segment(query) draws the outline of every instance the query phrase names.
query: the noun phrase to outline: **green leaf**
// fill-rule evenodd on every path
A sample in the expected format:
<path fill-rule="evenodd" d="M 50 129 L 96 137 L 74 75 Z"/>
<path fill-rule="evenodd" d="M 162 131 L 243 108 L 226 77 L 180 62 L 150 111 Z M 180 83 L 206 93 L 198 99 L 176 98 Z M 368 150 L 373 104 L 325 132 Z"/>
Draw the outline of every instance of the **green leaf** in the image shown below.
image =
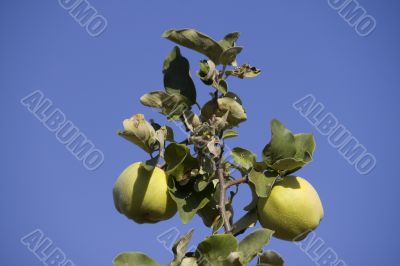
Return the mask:
<path fill-rule="evenodd" d="M 149 93 L 145 94 L 140 98 L 140 102 L 144 105 L 149 107 L 156 108 L 160 109 L 162 114 L 166 115 L 168 119 L 178 120 L 181 116 L 184 111 L 189 110 L 192 104 L 188 98 L 183 95 L 177 94 L 169 94 L 163 91 L 154 91 Z"/>
<path fill-rule="evenodd" d="M 237 131 L 233 130 L 226 130 L 223 134 L 222 139 L 226 139 L 235 137 L 239 135 Z"/>
<path fill-rule="evenodd" d="M 139 252 L 126 252 L 120 254 L 116 257 L 115 257 L 113 262 L 115 266 L 161 266 L 149 257 L 143 253 Z"/>
<path fill-rule="evenodd" d="M 304 161 L 295 159 L 296 158 L 287 158 L 276 161 L 273 165 L 272 163 L 271 168 L 276 169 L 274 170 L 282 171 L 295 169 L 299 169 L 305 165 L 306 164 Z"/>
<path fill-rule="evenodd" d="M 254 169 L 258 171 L 259 172 L 263 172 L 268 169 L 269 166 L 268 165 L 265 161 L 260 161 L 262 162 L 256 162 L 254 165 Z"/>
<path fill-rule="evenodd" d="M 213 184 L 209 184 L 206 188 L 199 192 L 195 191 L 193 188 L 194 184 L 194 180 L 190 180 L 186 185 L 181 185 L 176 181 L 172 178 L 169 178 L 168 187 L 169 185 L 169 191 L 171 196 L 177 205 L 179 215 L 182 222 L 184 224 L 188 223 L 200 209 L 204 207 L 210 200 L 212 194 L 214 190 Z"/>
<path fill-rule="evenodd" d="M 267 229 L 263 228 L 255 231 L 250 234 L 243 239 L 239 244 L 239 252 L 243 253 L 245 257 L 245 262 L 248 262 L 252 260 L 258 253 L 262 251 L 263 247 L 263 246 L 267 244 L 271 238 L 274 232 L 274 231 Z"/>
<path fill-rule="evenodd" d="M 228 92 L 228 86 L 227 82 L 223 79 L 221 79 L 220 81 L 219 79 L 218 85 L 215 81 L 213 84 L 214 89 L 215 88 L 219 91 L 224 95 Z"/>
<path fill-rule="evenodd" d="M 295 139 L 296 152 L 295 157 L 296 158 L 308 163 L 308 162 L 312 161 L 312 156 L 315 149 L 315 142 L 314 138 L 312 134 L 301 133 L 299 134 L 294 135 Z"/>
<path fill-rule="evenodd" d="M 196 256 L 198 260 L 200 266 L 219 266 L 224 265 L 223 262 L 231 253 L 238 250 L 238 244 L 236 239 L 233 235 L 229 234 L 220 234 L 218 235 L 213 235 L 207 238 L 198 245 L 196 252 Z"/>
<path fill-rule="evenodd" d="M 254 227 L 257 222 L 257 218 L 258 218 L 257 214 L 257 210 L 258 209 L 254 208 L 249 211 L 233 225 L 233 229 L 232 233 L 236 236 L 245 232 L 245 230 L 251 227 Z"/>
<path fill-rule="evenodd" d="M 261 70 L 248 64 L 244 64 L 239 67 L 237 67 L 233 70 L 228 70 L 225 72 L 227 76 L 233 76 L 237 77 L 241 79 L 246 78 L 250 78 L 258 76 L 261 72 Z"/>
<path fill-rule="evenodd" d="M 236 164 L 237 164 L 247 170 L 248 170 L 253 167 L 254 163 L 256 162 L 256 158 L 255 154 L 248 150 L 239 147 L 236 147 L 231 151 L 231 155 L 233 158 Z"/>
<path fill-rule="evenodd" d="M 230 48 L 235 46 L 235 42 L 236 42 L 240 35 L 240 33 L 238 32 L 234 32 L 227 34 L 223 39 L 218 42 L 221 47 L 225 50 L 229 49 Z"/>
<path fill-rule="evenodd" d="M 220 55 L 219 62 L 224 65 L 230 65 L 234 63 L 238 54 L 242 51 L 243 47 L 231 47 L 226 50 Z"/>
<path fill-rule="evenodd" d="M 243 103 L 241 99 L 240 99 L 238 95 L 232 92 L 228 92 L 224 97 L 230 98 L 232 99 L 241 105 L 243 105 Z"/>
<path fill-rule="evenodd" d="M 188 48 L 196 51 L 205 55 L 212 60 L 215 64 L 219 64 L 219 59 L 224 49 L 214 40 L 208 36 L 202 33 L 192 29 L 172 29 L 163 33 L 162 37 Z"/>
<path fill-rule="evenodd" d="M 174 133 L 172 128 L 168 126 L 163 126 L 166 128 L 167 132 L 166 140 L 172 142 L 174 142 Z"/>
<path fill-rule="evenodd" d="M 140 102 L 144 105 L 150 107 L 157 108 L 161 109 L 164 105 L 164 100 L 167 96 L 168 97 L 167 93 L 163 91 L 155 91 L 143 95 L 140 99 Z"/>
<path fill-rule="evenodd" d="M 187 177 L 188 173 L 193 169 L 198 168 L 198 163 L 196 159 L 191 156 L 189 148 L 183 144 L 174 143 L 170 143 L 165 150 L 164 159 L 167 164 L 167 175 L 173 177 L 177 182 L 181 181 Z"/>
<path fill-rule="evenodd" d="M 268 197 L 276 180 L 278 176 L 278 173 L 272 172 L 267 172 L 265 173 L 259 172 L 254 169 L 253 168 L 249 174 L 249 181 L 254 184 L 256 193 L 258 197 Z"/>
<path fill-rule="evenodd" d="M 222 97 L 217 100 L 218 104 L 218 109 L 220 110 L 217 116 L 222 117 L 228 110 L 229 114 L 227 120 L 230 126 L 236 126 L 247 119 L 246 111 L 244 110 L 243 106 L 233 99 L 229 97 Z"/>
<path fill-rule="evenodd" d="M 154 145 L 156 142 L 155 134 L 156 135 L 155 131 L 153 127 L 145 118 L 143 114 L 136 114 L 130 118 L 123 121 L 124 130 L 118 132 L 118 135 L 135 144 L 147 152 L 152 153 L 155 149 Z"/>
<path fill-rule="evenodd" d="M 263 153 L 267 162 L 272 165 L 276 161 L 286 158 L 291 158 L 296 152 L 296 148 L 294 144 L 294 136 L 291 131 L 290 131 L 279 121 L 274 118 L 271 122 L 271 140 L 269 144 L 268 143 L 263 152 Z"/>
<path fill-rule="evenodd" d="M 186 110 L 183 114 L 183 121 L 187 129 L 193 132 L 198 127 L 202 124 L 202 123 L 199 117 L 194 113 L 190 110 Z"/>
<path fill-rule="evenodd" d="M 234 99 L 230 97 L 221 97 L 217 101 L 213 100 L 208 101 L 202 108 L 201 111 L 202 116 L 207 120 L 211 119 L 215 115 L 220 118 L 224 117 L 228 112 L 227 121 L 230 128 L 236 126 L 247 119 L 247 116 L 243 106 Z M 230 93 L 228 91 L 227 95 Z"/>
<path fill-rule="evenodd" d="M 244 208 L 245 211 L 249 211 L 255 208 L 256 208 L 257 204 L 259 198 L 256 192 L 256 190 L 254 184 L 251 182 L 248 183 L 251 191 L 252 197 L 252 201 L 246 206 Z"/>
<path fill-rule="evenodd" d="M 180 266 L 182 261 L 184 258 L 188 248 L 188 246 L 193 235 L 194 230 L 192 228 L 189 232 L 184 235 L 178 240 L 175 243 L 172 249 L 173 252 L 175 256 L 173 262 L 171 262 L 169 266 Z"/>
<path fill-rule="evenodd" d="M 158 147 L 160 151 L 160 156 L 163 157 L 164 157 L 165 144 L 168 133 L 167 129 L 166 127 L 162 127 L 156 131 L 155 134 L 155 138 L 158 142 Z"/>
<path fill-rule="evenodd" d="M 219 225 L 217 224 L 221 221 L 218 207 L 216 205 L 215 201 L 211 198 L 210 202 L 201 209 L 198 211 L 198 215 L 201 217 L 203 222 L 205 226 L 214 228 L 219 227 L 216 229 L 218 229 L 224 224 Z"/>
<path fill-rule="evenodd" d="M 228 34 L 223 38 L 223 39 L 218 42 L 222 48 L 223 48 L 224 52 L 230 49 L 235 47 L 235 44 L 240 35 L 240 33 L 238 32 L 233 32 Z M 236 56 L 239 52 L 240 54 L 240 52 L 242 48 L 239 48 L 240 51 L 236 50 L 231 51 L 226 54 L 225 55 L 221 54 L 220 61 L 221 64 L 226 64 L 226 65 L 230 64 L 232 65 L 236 65 L 236 60 L 235 62 Z M 233 60 L 230 60 L 226 57 L 229 56 L 228 53 L 232 55 L 233 55 Z M 237 53 L 235 55 L 231 54 L 233 53 Z"/>
<path fill-rule="evenodd" d="M 199 156 L 200 166 L 200 173 L 208 183 L 215 174 L 216 170 L 216 164 L 214 160 L 209 156 Z"/>
<path fill-rule="evenodd" d="M 240 252 L 231 252 L 228 257 L 223 261 L 223 266 L 244 266 L 246 265 L 244 261 L 243 260 L 243 254 Z"/>
<path fill-rule="evenodd" d="M 211 226 L 212 230 L 212 233 L 213 235 L 218 233 L 219 229 L 220 231 L 224 224 L 224 222 L 220 214 L 219 213 L 214 221 Z"/>
<path fill-rule="evenodd" d="M 291 131 L 284 127 L 282 123 L 275 119 L 271 123 L 271 129 L 272 133 L 271 140 L 265 147 L 263 151 L 263 158 L 273 169 L 281 171 L 290 171 L 295 169 L 299 169 L 308 163 L 312 160 L 312 155 L 315 149 L 315 144 L 314 137 L 310 134 L 301 133 L 301 134 L 294 135 Z"/>
<path fill-rule="evenodd" d="M 208 177 L 204 176 L 202 176 L 198 177 L 195 181 L 195 183 L 194 187 L 195 191 L 200 192 L 202 191 L 209 185 L 210 181 Z"/>
<path fill-rule="evenodd" d="M 196 103 L 196 89 L 193 81 L 190 75 L 190 69 L 189 62 L 186 58 L 181 55 L 179 47 L 175 46 L 171 52 L 167 57 L 164 62 L 163 66 L 164 80 L 164 85 L 165 89 L 168 94 L 180 94 L 184 96 L 190 100 L 192 105 Z"/>
<path fill-rule="evenodd" d="M 273 251 L 270 250 L 263 253 L 259 256 L 259 263 L 263 264 L 261 265 L 272 266 L 282 266 L 284 265 L 284 261 L 283 259 L 277 252 Z"/>
<path fill-rule="evenodd" d="M 209 140 L 208 139 L 207 148 L 209 153 L 213 155 L 213 158 L 218 158 L 220 156 L 221 152 L 221 147 L 217 144 L 219 143 L 219 139 L 214 136 Z"/>

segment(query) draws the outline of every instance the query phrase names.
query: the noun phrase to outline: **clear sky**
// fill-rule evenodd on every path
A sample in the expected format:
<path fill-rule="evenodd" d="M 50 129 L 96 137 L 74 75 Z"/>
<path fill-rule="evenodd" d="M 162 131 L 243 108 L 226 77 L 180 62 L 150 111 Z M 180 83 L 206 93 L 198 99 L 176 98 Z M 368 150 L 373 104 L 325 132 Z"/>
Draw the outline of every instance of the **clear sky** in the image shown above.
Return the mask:
<path fill-rule="evenodd" d="M 183 233 L 192 227 L 196 228 L 193 244 L 197 243 L 210 232 L 197 217 L 187 225 L 182 225 L 178 217 L 153 225 L 138 225 L 118 214 L 113 205 L 112 187 L 121 171 L 131 163 L 147 159 L 147 155 L 138 148 L 117 136 L 116 131 L 122 127 L 122 120 L 140 112 L 163 123 L 162 116 L 140 105 L 139 98 L 144 93 L 162 88 L 162 62 L 174 45 L 160 37 L 163 31 L 170 28 L 195 28 L 218 39 L 235 30 L 242 33 L 238 43 L 246 47 L 237 60 L 241 63 L 251 63 L 264 71 L 258 78 L 231 82 L 231 90 L 241 95 L 249 118 L 239 129 L 240 136 L 227 144 L 232 147 L 239 146 L 251 149 L 260 157 L 262 149 L 270 137 L 269 121 L 276 117 L 294 132 L 314 132 L 317 143 L 314 161 L 298 173 L 311 182 L 318 191 L 325 208 L 325 217 L 315 234 L 324 242 L 323 250 L 330 248 L 348 265 L 396 265 L 399 230 L 399 180 L 397 170 L 399 145 L 398 130 L 400 76 L 399 1 L 358 0 L 367 13 L 376 19 L 376 29 L 368 37 L 361 37 L 325 0 L 315 1 L 180 1 L 116 1 L 94 0 L 89 1 L 107 21 L 107 27 L 101 35 L 93 37 L 55 0 L 36 1 L 2 0 L 0 4 L 0 106 L 2 147 L 1 152 L 2 177 L 0 181 L 1 233 L 1 265 L 43 265 L 41 261 L 19 241 L 22 237 L 39 228 L 75 265 L 110 265 L 114 256 L 122 251 L 143 251 L 162 263 L 168 262 L 172 255 L 157 241 L 157 236 L 175 226 Z M 48 99 L 104 154 L 104 162 L 97 170 L 89 171 L 19 100 L 36 90 L 41 90 Z M 368 175 L 361 175 L 328 141 L 328 137 L 323 135 L 291 106 L 294 102 L 311 93 L 325 108 L 324 112 L 331 112 L 376 159 L 376 167 Z M 314 265 L 310 255 L 292 243 L 274 239 L 268 247 L 281 253 L 289 266 Z M 182 53 L 191 60 L 193 77 L 202 56 L 183 48 Z M 209 89 L 195 79 L 200 103 L 207 101 Z M 237 199 L 237 208 L 244 207 L 250 198 L 245 188 Z"/>

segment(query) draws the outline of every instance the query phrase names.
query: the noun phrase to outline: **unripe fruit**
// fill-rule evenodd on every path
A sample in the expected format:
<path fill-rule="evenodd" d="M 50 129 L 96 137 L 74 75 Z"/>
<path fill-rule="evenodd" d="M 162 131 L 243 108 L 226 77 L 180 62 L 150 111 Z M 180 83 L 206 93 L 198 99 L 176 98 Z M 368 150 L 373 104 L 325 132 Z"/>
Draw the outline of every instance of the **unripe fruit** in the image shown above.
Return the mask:
<path fill-rule="evenodd" d="M 292 176 L 288 176 L 274 186 L 268 198 L 260 198 L 258 202 L 258 217 L 262 226 L 275 231 L 274 236 L 284 240 L 295 241 L 299 241 L 305 238 L 307 234 L 316 228 L 319 224 L 324 215 L 323 207 L 319 197 L 316 191 L 311 184 L 301 177 Z"/>
<path fill-rule="evenodd" d="M 152 173 L 143 168 L 140 162 L 137 162 L 126 168 L 119 177 L 114 187 L 113 192 L 114 202 L 115 206 L 118 211 L 139 224 L 146 223 L 154 223 L 171 218 L 177 211 L 176 204 L 168 193 L 167 177 L 164 171 L 157 166 Z"/>

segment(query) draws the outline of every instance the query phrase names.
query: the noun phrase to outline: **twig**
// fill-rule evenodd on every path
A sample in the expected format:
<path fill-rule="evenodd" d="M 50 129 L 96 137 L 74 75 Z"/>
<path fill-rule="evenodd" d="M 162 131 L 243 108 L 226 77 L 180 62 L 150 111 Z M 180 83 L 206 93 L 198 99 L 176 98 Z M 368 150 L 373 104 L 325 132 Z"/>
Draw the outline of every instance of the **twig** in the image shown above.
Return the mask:
<path fill-rule="evenodd" d="M 227 189 L 231 187 L 232 186 L 242 184 L 242 183 L 246 183 L 248 180 L 247 176 L 237 179 L 234 179 L 229 181 L 225 183 L 225 189 Z"/>

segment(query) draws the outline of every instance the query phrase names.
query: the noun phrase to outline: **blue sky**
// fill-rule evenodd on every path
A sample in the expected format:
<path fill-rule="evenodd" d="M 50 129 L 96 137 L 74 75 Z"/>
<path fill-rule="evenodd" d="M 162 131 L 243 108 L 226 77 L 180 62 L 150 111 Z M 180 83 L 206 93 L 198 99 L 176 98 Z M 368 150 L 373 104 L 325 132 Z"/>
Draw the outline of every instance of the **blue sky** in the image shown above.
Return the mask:
<path fill-rule="evenodd" d="M 264 71 L 258 78 L 230 82 L 230 88 L 241 96 L 249 118 L 239 129 L 240 136 L 230 141 L 229 147 L 241 146 L 253 150 L 260 158 L 262 149 L 270 137 L 269 121 L 276 117 L 294 132 L 313 132 L 318 145 L 313 162 L 299 172 L 317 188 L 325 208 L 325 217 L 315 235 L 324 241 L 324 250 L 330 248 L 348 265 L 395 265 L 399 228 L 398 223 L 399 181 L 396 170 L 399 146 L 398 133 L 398 113 L 400 52 L 398 1 L 392 0 L 381 1 L 359 0 L 359 4 L 376 20 L 376 29 L 368 36 L 362 37 L 325 1 L 260 1 L 256 3 L 233 1 L 210 1 L 194 2 L 149 0 L 144 2 L 91 0 L 90 2 L 108 22 L 105 32 L 96 37 L 90 36 L 56 0 L 37 1 L 3 0 L 0 5 L 0 115 L 3 122 L 1 155 L 3 174 L 0 182 L 1 230 L 1 259 L 5 265 L 42 265 L 41 261 L 20 242 L 20 238 L 39 228 L 75 265 L 111 265 L 112 258 L 121 251 L 143 251 L 162 263 L 168 262 L 172 255 L 157 241 L 157 236 L 174 227 L 183 233 L 192 227 L 196 228 L 193 245 L 210 233 L 197 216 L 190 224 L 182 225 L 177 217 L 155 225 L 138 225 L 118 214 L 113 205 L 111 189 L 120 172 L 130 164 L 148 158 L 145 153 L 116 135 L 123 119 L 140 112 L 163 123 L 162 116 L 140 105 L 139 98 L 144 93 L 162 88 L 162 62 L 174 45 L 160 37 L 163 31 L 172 28 L 195 28 L 218 39 L 235 30 L 242 33 L 238 43 L 246 47 L 237 60 L 241 63 L 251 63 Z M 20 103 L 21 99 L 36 90 L 40 90 L 104 155 L 104 162 L 96 171 L 88 171 L 27 108 Z M 312 124 L 292 107 L 293 103 L 308 94 L 314 95 L 318 102 L 322 103 L 376 159 L 376 168 L 367 175 L 360 175 Z M 295 244 L 274 239 L 267 248 L 280 252 L 289 265 L 314 265 L 312 259 Z M 183 48 L 182 54 L 190 59 L 193 75 L 202 56 Z M 199 102 L 204 103 L 208 98 L 209 89 L 196 80 Z M 237 199 L 237 208 L 244 207 L 250 198 L 245 188 Z"/>

